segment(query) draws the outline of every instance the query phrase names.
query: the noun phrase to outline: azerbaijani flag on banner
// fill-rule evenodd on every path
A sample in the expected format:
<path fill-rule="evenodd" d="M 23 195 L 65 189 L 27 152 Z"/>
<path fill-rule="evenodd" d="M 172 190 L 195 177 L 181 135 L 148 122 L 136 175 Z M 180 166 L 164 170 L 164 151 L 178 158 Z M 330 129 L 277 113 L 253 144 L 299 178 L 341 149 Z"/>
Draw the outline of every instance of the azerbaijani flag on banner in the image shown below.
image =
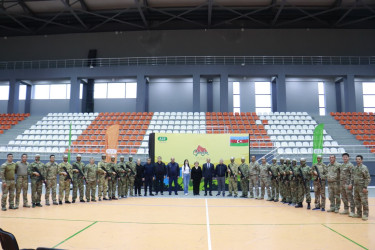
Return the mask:
<path fill-rule="evenodd" d="M 313 158 L 312 160 L 313 164 L 317 163 L 317 156 L 323 154 L 323 138 L 324 124 L 320 124 L 315 128 L 313 136 Z"/>
<path fill-rule="evenodd" d="M 70 123 L 69 132 L 69 140 L 68 155 L 68 161 L 70 164 L 71 152 L 71 145 L 72 129 L 72 123 Z"/>
<path fill-rule="evenodd" d="M 249 144 L 249 138 L 245 136 L 231 136 L 230 139 L 230 146 L 248 146 Z"/>

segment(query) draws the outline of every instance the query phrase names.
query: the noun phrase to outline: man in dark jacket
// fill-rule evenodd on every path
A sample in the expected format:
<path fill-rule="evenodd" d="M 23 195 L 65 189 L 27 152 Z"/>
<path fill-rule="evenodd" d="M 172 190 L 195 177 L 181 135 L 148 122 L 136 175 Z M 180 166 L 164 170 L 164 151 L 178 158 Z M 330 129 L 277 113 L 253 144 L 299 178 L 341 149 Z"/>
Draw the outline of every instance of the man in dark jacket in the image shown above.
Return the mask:
<path fill-rule="evenodd" d="M 225 176 L 227 171 L 227 167 L 224 163 L 223 165 L 223 159 L 220 159 L 219 163 L 216 167 L 215 171 L 215 175 L 217 180 L 218 186 L 218 192 L 216 196 L 219 196 L 221 193 L 221 191 L 224 198 L 225 194 Z"/>
<path fill-rule="evenodd" d="M 151 162 L 151 158 L 149 158 L 148 157 L 147 162 L 144 167 L 145 186 L 144 188 L 145 188 L 144 192 L 144 196 L 147 196 L 147 188 L 149 188 L 149 192 L 150 196 L 154 196 L 152 192 L 152 183 L 155 178 L 154 179 L 155 174 L 154 170 L 154 166 Z"/>
<path fill-rule="evenodd" d="M 158 156 L 157 161 L 154 165 L 155 181 L 155 186 L 156 194 L 157 196 L 159 191 L 163 196 L 164 183 L 164 180 L 167 172 L 165 164 L 162 161 L 162 160 L 161 156 Z"/>
<path fill-rule="evenodd" d="M 144 180 L 144 167 L 145 166 L 141 165 L 141 161 L 142 160 L 138 159 L 136 164 L 136 168 L 135 185 L 135 195 L 136 197 L 138 192 L 138 196 L 141 196 L 141 190 L 142 184 Z"/>
<path fill-rule="evenodd" d="M 207 196 L 207 184 L 209 184 L 209 195 L 212 196 L 212 180 L 215 174 L 215 171 L 214 164 L 210 163 L 210 158 L 207 158 L 207 163 L 203 164 L 203 168 L 202 173 L 204 180 L 205 196 Z"/>
<path fill-rule="evenodd" d="M 174 189 L 175 195 L 177 195 L 178 185 L 177 181 L 180 174 L 180 171 L 179 164 L 175 162 L 175 158 L 173 156 L 170 163 L 168 163 L 167 168 L 167 174 L 169 181 L 169 195 L 171 195 L 172 189 L 172 183 L 174 183 Z"/>

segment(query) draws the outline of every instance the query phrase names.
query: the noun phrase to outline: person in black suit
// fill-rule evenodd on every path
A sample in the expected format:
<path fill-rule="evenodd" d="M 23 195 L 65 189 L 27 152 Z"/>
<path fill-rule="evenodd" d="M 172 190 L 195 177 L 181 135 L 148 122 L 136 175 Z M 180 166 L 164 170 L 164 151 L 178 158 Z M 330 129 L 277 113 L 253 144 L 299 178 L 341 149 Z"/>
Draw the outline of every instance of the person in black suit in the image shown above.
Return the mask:
<path fill-rule="evenodd" d="M 200 167 L 198 162 L 196 161 L 194 164 L 194 166 L 191 171 L 191 178 L 193 182 L 193 194 L 195 195 L 199 195 L 199 190 L 200 184 L 202 177 L 202 171 L 201 167 Z"/>
<path fill-rule="evenodd" d="M 209 184 L 209 195 L 212 196 L 212 180 L 215 174 L 214 164 L 210 163 L 210 158 L 207 158 L 207 163 L 203 164 L 203 169 L 202 173 L 204 180 L 205 196 L 207 196 L 207 184 Z"/>

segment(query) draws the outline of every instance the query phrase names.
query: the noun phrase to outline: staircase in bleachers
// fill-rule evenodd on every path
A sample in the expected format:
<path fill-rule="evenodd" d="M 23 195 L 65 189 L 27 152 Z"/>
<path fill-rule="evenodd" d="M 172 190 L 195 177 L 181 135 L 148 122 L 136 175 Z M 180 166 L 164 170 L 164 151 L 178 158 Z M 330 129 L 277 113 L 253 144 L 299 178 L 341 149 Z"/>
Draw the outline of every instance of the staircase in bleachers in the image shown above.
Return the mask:
<path fill-rule="evenodd" d="M 146 133 L 153 117 L 153 112 L 139 112 L 134 112 L 110 113 L 100 113 L 92 122 L 73 143 L 72 151 L 73 153 L 88 154 L 96 154 L 105 152 L 105 135 L 107 127 L 116 124 L 120 125 L 119 143 L 118 150 L 118 154 L 134 154 L 148 154 L 148 136 Z"/>
<path fill-rule="evenodd" d="M 50 113 L 44 117 L 29 128 L 25 130 L 22 134 L 18 135 L 15 140 L 9 141 L 7 150 L 14 152 L 29 152 L 42 154 L 57 153 L 64 153 L 69 143 L 69 138 L 70 124 L 72 124 L 72 141 L 76 140 L 78 136 L 82 134 L 83 132 L 91 123 L 99 113 Z"/>
<path fill-rule="evenodd" d="M 369 152 L 375 154 L 375 117 L 373 113 L 361 112 L 331 112 L 331 116 L 337 121 L 354 136 L 355 136 L 356 140 L 360 141 L 364 146 L 368 148 Z"/>

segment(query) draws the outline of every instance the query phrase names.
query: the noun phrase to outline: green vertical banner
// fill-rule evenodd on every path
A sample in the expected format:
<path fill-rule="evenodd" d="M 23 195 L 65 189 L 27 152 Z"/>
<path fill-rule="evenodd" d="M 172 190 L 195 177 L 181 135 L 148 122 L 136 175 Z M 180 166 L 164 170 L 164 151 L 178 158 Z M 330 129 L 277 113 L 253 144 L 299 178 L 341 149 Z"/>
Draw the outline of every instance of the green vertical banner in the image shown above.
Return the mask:
<path fill-rule="evenodd" d="M 68 161 L 70 164 L 71 152 L 71 142 L 72 132 L 71 134 L 72 130 L 72 125 L 70 122 L 69 135 L 69 140 L 68 155 Z"/>
<path fill-rule="evenodd" d="M 324 124 L 320 124 L 315 128 L 313 136 L 313 158 L 312 160 L 313 164 L 317 163 L 317 156 L 323 154 L 323 138 Z"/>

